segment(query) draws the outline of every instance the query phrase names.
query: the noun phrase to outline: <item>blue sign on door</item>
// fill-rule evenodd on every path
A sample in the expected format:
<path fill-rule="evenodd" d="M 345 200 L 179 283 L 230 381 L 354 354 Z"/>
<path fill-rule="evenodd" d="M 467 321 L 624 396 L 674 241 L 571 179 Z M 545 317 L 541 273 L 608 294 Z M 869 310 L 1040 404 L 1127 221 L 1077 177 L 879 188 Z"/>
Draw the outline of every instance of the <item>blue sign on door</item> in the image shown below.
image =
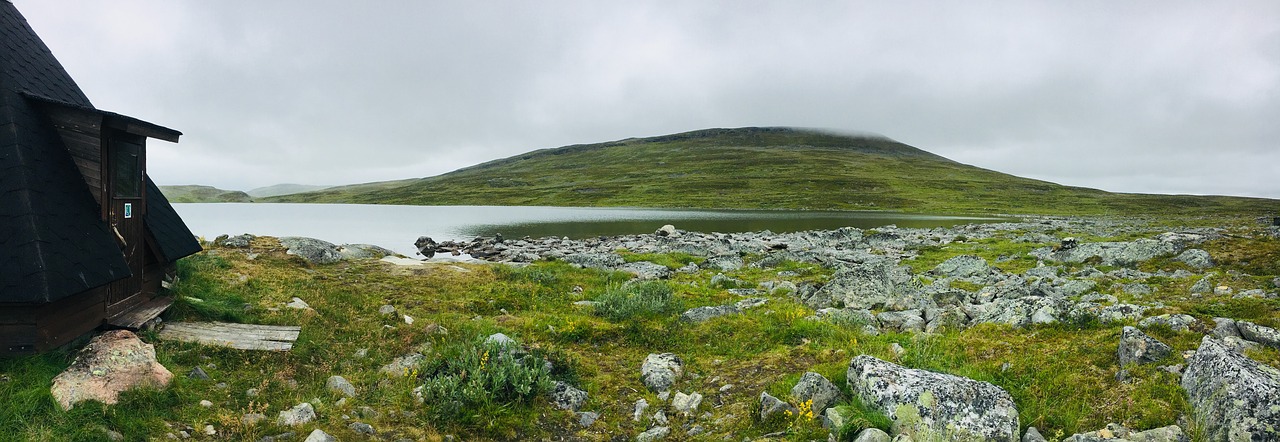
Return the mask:
<path fill-rule="evenodd" d="M 132 217 L 132 204 L 130 203 L 124 203 L 124 218 L 128 219 Z"/>

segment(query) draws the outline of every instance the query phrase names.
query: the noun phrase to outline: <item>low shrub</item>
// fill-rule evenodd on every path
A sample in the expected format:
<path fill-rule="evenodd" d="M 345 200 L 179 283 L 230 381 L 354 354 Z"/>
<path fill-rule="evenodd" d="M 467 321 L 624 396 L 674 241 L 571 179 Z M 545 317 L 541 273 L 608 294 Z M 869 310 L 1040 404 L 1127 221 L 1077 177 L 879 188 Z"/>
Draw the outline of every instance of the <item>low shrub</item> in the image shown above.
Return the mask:
<path fill-rule="evenodd" d="M 681 303 L 674 295 L 672 288 L 667 283 L 656 281 L 651 281 L 610 287 L 596 299 L 595 313 L 600 316 L 616 322 L 634 319 L 654 318 L 675 313 L 681 311 Z"/>

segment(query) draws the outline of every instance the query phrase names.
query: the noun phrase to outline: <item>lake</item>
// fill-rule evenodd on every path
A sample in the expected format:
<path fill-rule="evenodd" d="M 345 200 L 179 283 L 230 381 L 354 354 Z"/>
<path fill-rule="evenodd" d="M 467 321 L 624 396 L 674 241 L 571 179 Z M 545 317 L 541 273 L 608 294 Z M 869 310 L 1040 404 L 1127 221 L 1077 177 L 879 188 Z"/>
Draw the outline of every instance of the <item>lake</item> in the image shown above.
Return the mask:
<path fill-rule="evenodd" d="M 415 206 L 336 204 L 200 203 L 172 204 L 194 234 L 210 239 L 223 234 L 237 235 L 243 233 L 271 236 L 305 236 L 340 244 L 375 244 L 408 256 L 417 252 L 412 243 L 420 236 L 429 236 L 436 240 L 463 240 L 500 233 L 507 238 L 554 236 L 576 238 L 629 234 L 652 233 L 664 224 L 672 224 L 681 230 L 726 233 L 769 230 L 775 232 L 789 232 L 847 227 L 872 228 L 890 225 L 918 228 L 947 227 L 960 224 L 1003 221 L 1007 219 L 879 212 L 851 212 L 610 208 L 502 206 Z"/>

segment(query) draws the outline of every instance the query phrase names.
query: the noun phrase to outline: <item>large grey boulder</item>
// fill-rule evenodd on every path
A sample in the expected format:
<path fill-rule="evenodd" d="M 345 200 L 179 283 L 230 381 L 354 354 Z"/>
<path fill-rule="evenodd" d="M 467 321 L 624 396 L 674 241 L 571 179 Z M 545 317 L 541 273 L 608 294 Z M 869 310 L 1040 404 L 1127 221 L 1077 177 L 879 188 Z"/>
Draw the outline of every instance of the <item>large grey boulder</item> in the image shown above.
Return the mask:
<path fill-rule="evenodd" d="M 1202 269 L 1212 267 L 1215 265 L 1209 253 L 1200 249 L 1187 249 L 1177 256 L 1176 259 L 1192 267 Z"/>
<path fill-rule="evenodd" d="M 906 433 L 914 440 L 976 440 L 1013 442 L 1019 440 L 1018 412 L 1011 396 L 1002 389 L 989 383 L 951 375 L 907 368 L 866 355 L 859 355 L 850 362 L 847 375 L 850 390 L 859 396 L 863 404 L 876 409 L 894 420 L 894 433 Z"/>
<path fill-rule="evenodd" d="M 941 263 L 933 269 L 930 273 L 943 276 L 960 278 L 983 277 L 989 276 L 993 271 L 986 260 L 975 255 L 961 255 L 949 259 Z"/>
<path fill-rule="evenodd" d="M 332 243 L 318 239 L 303 237 L 283 237 L 279 240 L 287 249 L 287 254 L 299 256 L 306 261 L 313 264 L 330 264 L 342 260 L 342 255 L 339 251 L 338 246 Z"/>
<path fill-rule="evenodd" d="M 1172 353 L 1172 348 L 1160 341 L 1131 326 L 1123 327 L 1120 341 L 1117 352 L 1120 365 L 1143 364 L 1159 361 Z"/>
<path fill-rule="evenodd" d="M 1192 316 L 1184 314 L 1164 314 L 1142 319 L 1137 326 L 1141 328 L 1147 328 L 1158 325 L 1166 326 L 1174 331 L 1186 332 L 1191 330 L 1194 327 L 1198 327 L 1200 322 Z"/>
<path fill-rule="evenodd" d="M 923 311 L 918 309 L 901 311 L 890 311 L 882 312 L 876 316 L 884 329 L 888 330 L 904 332 L 921 332 L 925 330 L 926 322 L 923 316 Z"/>
<path fill-rule="evenodd" d="M 879 310 L 900 310 L 935 307 L 932 297 L 923 295 L 923 287 L 910 272 L 886 259 L 877 259 L 869 262 L 844 268 L 835 273 L 826 284 L 809 296 L 801 298 L 805 304 L 815 309 L 830 307 Z"/>
<path fill-rule="evenodd" d="M 1061 298 L 1037 296 L 1026 296 L 1015 298 L 1004 298 L 998 299 L 978 309 L 970 308 L 966 311 L 974 314 L 973 323 L 1000 323 L 1009 324 L 1015 327 L 1021 327 L 1036 323 L 1050 323 L 1058 321 L 1068 310 L 1068 302 Z"/>
<path fill-rule="evenodd" d="M 611 269 L 624 265 L 625 261 L 621 256 L 611 253 L 576 253 L 564 256 L 561 260 L 587 268 L 604 269 Z"/>
<path fill-rule="evenodd" d="M 359 259 L 379 259 L 388 256 L 396 255 L 394 251 L 376 245 L 366 244 L 344 244 L 337 247 L 337 251 L 341 258 L 346 260 Z"/>
<path fill-rule="evenodd" d="M 841 399 L 842 395 L 838 387 L 820 374 L 813 372 L 805 372 L 795 386 L 790 391 L 791 397 L 800 402 L 811 401 L 811 410 L 816 414 L 821 414 L 827 408 L 832 406 Z"/>
<path fill-rule="evenodd" d="M 1280 440 L 1280 409 L 1275 398 L 1280 398 L 1280 370 L 1257 362 L 1234 351 L 1215 338 L 1207 336 L 1202 339 L 1199 349 L 1188 362 L 1181 381 L 1196 419 L 1202 426 L 1203 433 L 1207 440 L 1216 441 Z"/>
<path fill-rule="evenodd" d="M 774 416 L 781 414 L 789 414 L 794 415 L 800 412 L 796 407 L 771 395 L 766 392 L 762 392 L 760 398 L 761 405 L 760 412 L 760 420 L 767 420 Z"/>
<path fill-rule="evenodd" d="M 681 376 L 683 368 L 683 362 L 680 357 L 672 353 L 664 353 L 662 354 L 649 354 L 642 364 L 641 375 L 643 383 L 650 389 L 656 392 L 668 391 Z"/>
<path fill-rule="evenodd" d="M 1170 255 L 1181 251 L 1182 243 L 1175 241 L 1164 241 L 1153 239 L 1139 239 L 1131 242 L 1116 242 L 1078 243 L 1072 247 L 1063 247 L 1058 250 L 1043 249 L 1032 252 L 1033 256 L 1043 259 L 1074 263 L 1083 262 L 1092 258 L 1097 257 L 1103 265 L 1116 266 L 1126 266 L 1149 260 L 1162 255 Z"/>

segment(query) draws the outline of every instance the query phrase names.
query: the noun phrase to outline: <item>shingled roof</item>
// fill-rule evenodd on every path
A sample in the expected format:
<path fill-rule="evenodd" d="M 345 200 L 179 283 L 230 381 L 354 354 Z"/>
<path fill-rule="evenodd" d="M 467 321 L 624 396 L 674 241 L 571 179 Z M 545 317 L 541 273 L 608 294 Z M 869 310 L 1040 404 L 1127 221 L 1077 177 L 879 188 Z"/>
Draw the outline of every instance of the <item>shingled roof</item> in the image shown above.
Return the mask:
<path fill-rule="evenodd" d="M 10 2 L 0 0 L 0 263 L 0 303 L 40 303 L 51 302 L 131 275 L 113 233 L 101 217 L 98 205 L 57 132 L 38 106 L 42 102 L 97 110 Z M 190 232 L 148 177 L 148 196 L 151 204 L 144 220 L 167 261 L 172 261 L 200 250 Z"/>

